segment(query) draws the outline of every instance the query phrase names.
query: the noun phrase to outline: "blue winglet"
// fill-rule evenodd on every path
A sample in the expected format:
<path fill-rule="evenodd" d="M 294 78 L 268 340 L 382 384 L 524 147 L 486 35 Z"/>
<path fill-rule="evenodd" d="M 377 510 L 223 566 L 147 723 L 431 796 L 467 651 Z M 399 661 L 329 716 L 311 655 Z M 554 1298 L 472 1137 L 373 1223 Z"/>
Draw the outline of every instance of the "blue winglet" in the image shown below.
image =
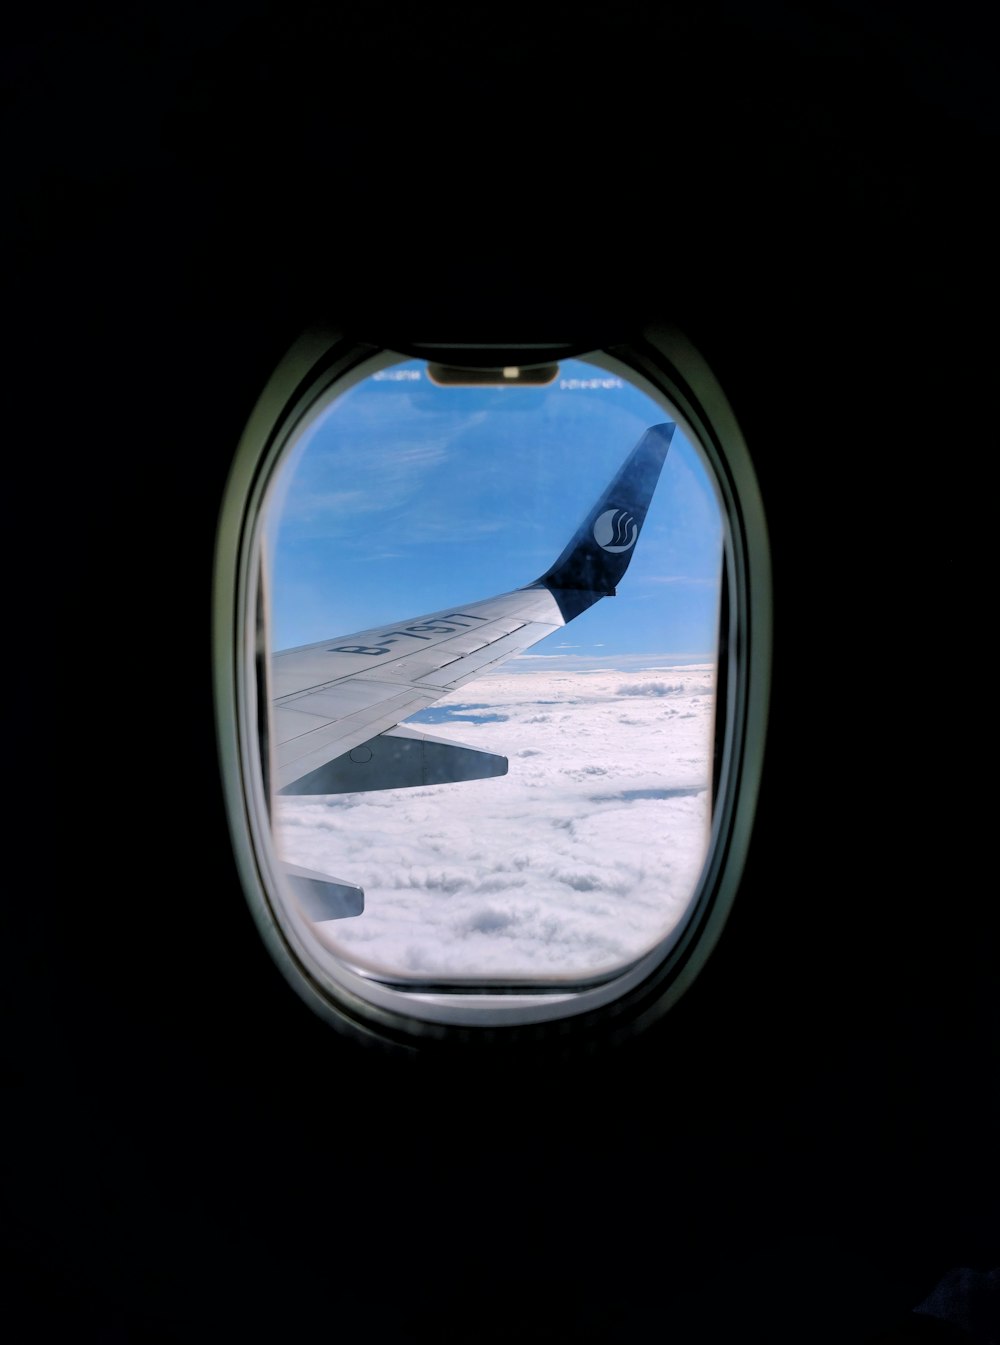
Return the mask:
<path fill-rule="evenodd" d="M 662 423 L 647 430 L 553 566 L 529 587 L 544 586 L 554 593 L 567 621 L 604 596 L 613 595 L 628 566 L 675 429 L 674 423 Z"/>

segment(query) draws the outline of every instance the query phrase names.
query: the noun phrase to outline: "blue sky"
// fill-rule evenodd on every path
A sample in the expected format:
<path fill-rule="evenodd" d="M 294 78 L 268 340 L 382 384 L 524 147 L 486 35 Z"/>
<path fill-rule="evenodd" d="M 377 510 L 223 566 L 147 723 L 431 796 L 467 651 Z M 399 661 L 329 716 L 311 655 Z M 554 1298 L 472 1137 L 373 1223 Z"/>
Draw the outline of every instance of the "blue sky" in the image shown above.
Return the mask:
<path fill-rule="evenodd" d="M 274 492 L 270 522 L 272 637 L 276 650 L 321 640 L 492 596 L 530 583 L 552 563 L 646 428 L 670 418 L 663 408 L 626 380 L 583 361 L 565 361 L 554 381 L 545 387 L 445 388 L 433 384 L 420 360 L 379 371 L 346 392 L 304 433 Z M 677 429 L 641 534 L 620 590 L 532 649 L 527 658 L 560 656 L 584 667 L 624 655 L 683 660 L 713 657 L 723 527 L 713 488 L 700 456 Z"/>

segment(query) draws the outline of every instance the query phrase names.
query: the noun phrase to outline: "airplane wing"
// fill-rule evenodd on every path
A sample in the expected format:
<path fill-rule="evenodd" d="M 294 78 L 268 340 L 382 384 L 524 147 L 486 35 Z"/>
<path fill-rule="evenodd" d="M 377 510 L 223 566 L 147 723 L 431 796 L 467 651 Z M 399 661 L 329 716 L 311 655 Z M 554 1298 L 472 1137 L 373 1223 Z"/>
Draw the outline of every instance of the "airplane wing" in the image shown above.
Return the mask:
<path fill-rule="evenodd" d="M 507 758 L 426 734 L 401 722 L 545 638 L 604 597 L 613 595 L 628 566 L 676 426 L 665 422 L 646 431 L 553 565 L 534 582 L 511 592 L 275 654 L 271 664 L 271 783 L 277 794 L 330 794 L 452 782 L 506 774 Z M 325 875 L 286 866 L 308 914 L 319 920 L 363 910 L 362 890 L 348 884 L 331 884 Z M 331 903 L 330 887 L 341 893 Z"/>

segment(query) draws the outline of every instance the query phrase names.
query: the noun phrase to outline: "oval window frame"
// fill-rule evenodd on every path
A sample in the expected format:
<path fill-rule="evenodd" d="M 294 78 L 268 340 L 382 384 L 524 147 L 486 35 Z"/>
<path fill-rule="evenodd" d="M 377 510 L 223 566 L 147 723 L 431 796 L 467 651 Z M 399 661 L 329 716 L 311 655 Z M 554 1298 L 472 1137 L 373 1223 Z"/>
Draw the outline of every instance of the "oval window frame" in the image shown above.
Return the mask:
<path fill-rule="evenodd" d="M 222 786 L 237 869 L 258 931 L 285 978 L 314 1012 L 338 1029 L 410 1046 L 431 1041 L 565 1040 L 570 1025 L 577 1037 L 617 1036 L 660 1018 L 690 987 L 718 942 L 739 887 L 755 816 L 766 738 L 771 664 L 771 568 L 766 520 L 752 461 L 732 408 L 706 362 L 682 332 L 663 323 L 649 326 L 632 342 L 582 350 L 557 343 L 452 345 L 404 343 L 379 348 L 322 324 L 303 334 L 281 362 L 254 407 L 234 456 L 219 518 L 213 585 L 213 661 L 215 709 Z M 725 516 L 725 614 L 720 642 L 718 697 L 724 698 L 725 716 L 719 740 L 711 845 L 689 913 L 675 935 L 614 975 L 557 992 L 448 990 L 431 994 L 365 977 L 316 945 L 287 911 L 270 831 L 268 796 L 260 745 L 268 730 L 257 692 L 267 672 L 259 634 L 266 609 L 260 574 L 261 519 L 268 483 L 291 438 L 318 401 L 401 359 L 419 358 L 454 367 L 542 366 L 569 357 L 586 360 L 636 383 L 667 408 L 702 451 L 715 477 Z"/>

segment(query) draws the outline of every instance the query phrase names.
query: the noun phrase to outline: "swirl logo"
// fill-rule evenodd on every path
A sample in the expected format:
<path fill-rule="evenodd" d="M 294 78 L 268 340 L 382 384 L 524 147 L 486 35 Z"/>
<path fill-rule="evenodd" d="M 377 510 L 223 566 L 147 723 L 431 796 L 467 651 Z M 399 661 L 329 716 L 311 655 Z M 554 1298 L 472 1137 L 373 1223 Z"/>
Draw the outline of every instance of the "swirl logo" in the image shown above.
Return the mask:
<path fill-rule="evenodd" d="M 602 513 L 595 522 L 593 528 L 593 535 L 598 544 L 608 553 L 620 553 L 630 550 L 635 544 L 638 534 L 638 527 L 631 513 L 625 509 L 611 509 Z"/>

